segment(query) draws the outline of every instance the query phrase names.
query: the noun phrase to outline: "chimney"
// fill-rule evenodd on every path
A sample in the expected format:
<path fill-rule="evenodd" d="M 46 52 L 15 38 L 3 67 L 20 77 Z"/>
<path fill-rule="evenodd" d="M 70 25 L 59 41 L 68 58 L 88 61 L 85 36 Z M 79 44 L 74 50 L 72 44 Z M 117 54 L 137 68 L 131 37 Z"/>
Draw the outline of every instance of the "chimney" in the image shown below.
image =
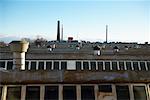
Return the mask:
<path fill-rule="evenodd" d="M 62 23 L 61 34 L 61 41 L 63 41 L 63 25 Z"/>
<path fill-rule="evenodd" d="M 29 45 L 29 42 L 23 41 L 12 41 L 10 44 L 10 48 L 13 53 L 13 66 L 15 70 L 25 70 L 25 51 L 26 53 Z"/>
<path fill-rule="evenodd" d="M 61 42 L 60 41 L 60 21 L 58 19 L 57 24 L 57 41 Z"/>
<path fill-rule="evenodd" d="M 108 25 L 106 25 L 106 44 L 108 41 Z"/>

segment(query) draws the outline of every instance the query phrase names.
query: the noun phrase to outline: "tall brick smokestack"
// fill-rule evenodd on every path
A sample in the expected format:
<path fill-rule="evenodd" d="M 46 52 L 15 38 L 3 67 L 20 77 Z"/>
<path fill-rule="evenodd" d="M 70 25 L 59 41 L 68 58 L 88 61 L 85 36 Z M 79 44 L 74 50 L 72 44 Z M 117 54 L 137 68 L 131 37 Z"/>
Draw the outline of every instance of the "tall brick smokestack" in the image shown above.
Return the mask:
<path fill-rule="evenodd" d="M 57 41 L 61 42 L 60 41 L 60 21 L 58 19 L 57 24 Z"/>
<path fill-rule="evenodd" d="M 25 51 L 26 53 L 29 45 L 29 43 L 25 41 L 12 41 L 10 44 L 10 48 L 13 53 L 13 66 L 15 69 L 16 70 L 25 70 Z"/>

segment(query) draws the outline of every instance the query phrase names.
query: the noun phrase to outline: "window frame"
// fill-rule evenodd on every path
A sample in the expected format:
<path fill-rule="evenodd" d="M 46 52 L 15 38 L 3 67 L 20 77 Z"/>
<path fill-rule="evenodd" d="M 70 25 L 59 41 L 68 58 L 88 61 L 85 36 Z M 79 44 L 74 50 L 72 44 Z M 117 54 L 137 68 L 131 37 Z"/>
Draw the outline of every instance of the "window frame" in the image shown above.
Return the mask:
<path fill-rule="evenodd" d="M 133 100 L 135 100 L 135 98 L 134 98 L 134 91 L 133 91 L 133 88 L 134 86 L 144 86 L 145 87 L 146 98 L 147 98 L 147 100 L 149 100 L 149 96 L 148 95 L 150 94 L 148 93 L 147 85 L 146 84 L 130 84 L 131 87 L 131 92 L 132 92 L 133 96 L 134 99 Z M 132 99 L 131 100 L 132 100 Z"/>

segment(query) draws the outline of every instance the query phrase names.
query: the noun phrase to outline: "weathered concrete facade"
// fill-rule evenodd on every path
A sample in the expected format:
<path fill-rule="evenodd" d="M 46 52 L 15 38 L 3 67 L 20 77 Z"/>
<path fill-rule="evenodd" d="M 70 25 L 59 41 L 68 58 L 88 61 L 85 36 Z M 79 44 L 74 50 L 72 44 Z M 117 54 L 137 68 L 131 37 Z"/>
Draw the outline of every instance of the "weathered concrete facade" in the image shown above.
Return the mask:
<path fill-rule="evenodd" d="M 95 83 L 95 84 L 102 83 L 150 83 L 150 71 L 119 71 L 115 72 L 113 71 L 109 72 L 91 71 L 3 71 L 5 72 L 0 72 L 0 83 L 3 84 L 44 84 L 61 83 L 76 84 L 80 84 L 84 83 L 88 84 Z"/>

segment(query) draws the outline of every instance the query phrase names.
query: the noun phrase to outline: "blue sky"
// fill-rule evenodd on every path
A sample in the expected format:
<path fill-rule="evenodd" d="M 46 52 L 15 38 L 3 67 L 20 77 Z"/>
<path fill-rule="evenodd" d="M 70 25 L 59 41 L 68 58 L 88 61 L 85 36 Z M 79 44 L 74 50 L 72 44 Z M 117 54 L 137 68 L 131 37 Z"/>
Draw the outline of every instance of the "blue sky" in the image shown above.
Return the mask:
<path fill-rule="evenodd" d="M 142 43 L 146 41 L 150 42 L 150 0 L 122 0 L 124 1 L 110 0 L 103 1 L 101 0 L 97 1 L 89 0 L 76 0 L 78 1 L 73 0 L 69 1 L 59 0 L 54 1 L 50 0 L 0 0 L 0 40 L 10 41 L 14 39 L 20 39 L 18 38 L 28 37 L 34 39 L 38 36 L 42 36 L 48 40 L 55 40 L 56 36 L 57 20 L 60 20 L 64 27 L 64 39 L 67 39 L 68 36 L 72 36 L 76 39 L 80 40 L 101 41 L 105 41 L 105 26 L 108 25 L 109 30 L 108 41 L 135 42 Z"/>

